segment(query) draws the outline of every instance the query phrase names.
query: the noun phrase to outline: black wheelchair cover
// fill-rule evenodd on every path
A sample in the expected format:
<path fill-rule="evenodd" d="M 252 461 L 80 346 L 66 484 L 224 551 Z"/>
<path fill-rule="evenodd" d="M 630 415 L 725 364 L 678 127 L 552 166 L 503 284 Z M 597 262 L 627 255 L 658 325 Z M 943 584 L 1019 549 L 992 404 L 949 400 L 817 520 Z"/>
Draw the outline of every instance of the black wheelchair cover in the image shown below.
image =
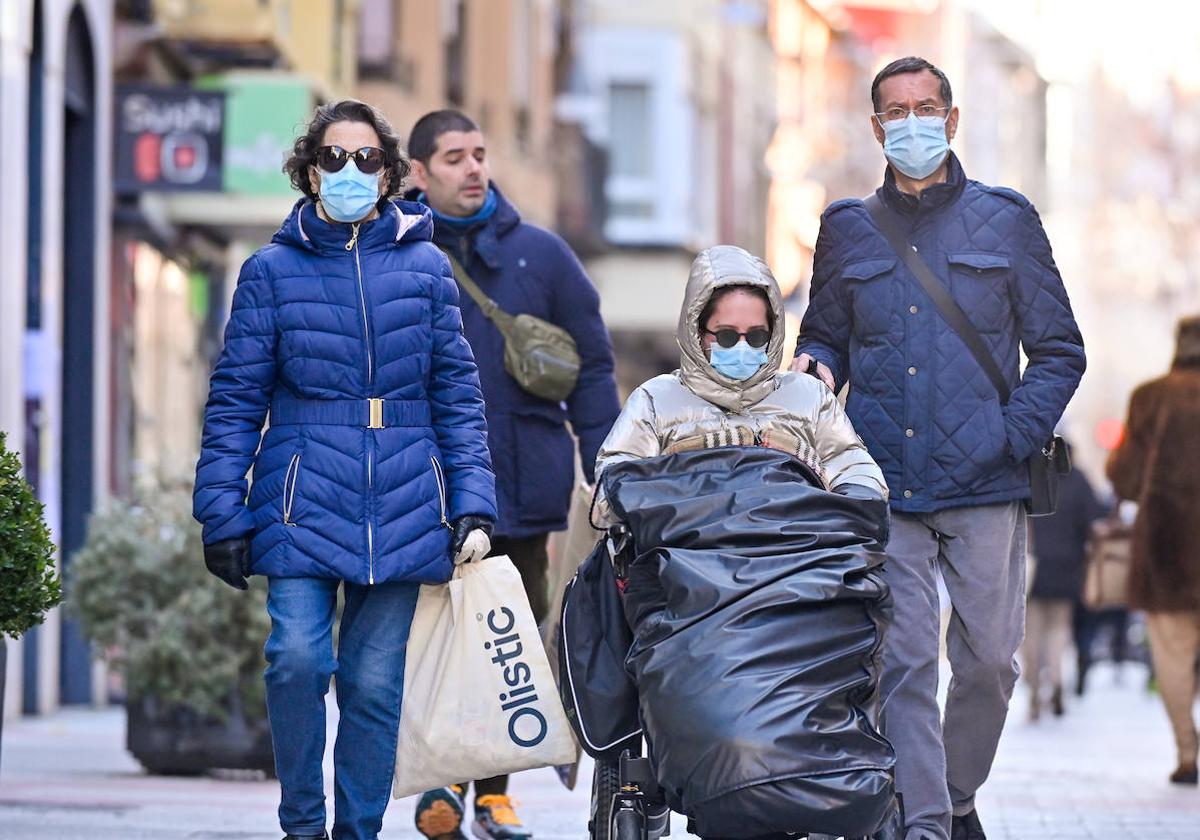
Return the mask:
<path fill-rule="evenodd" d="M 623 606 L 633 637 L 624 666 L 633 679 L 652 764 L 672 808 L 692 818 L 702 836 L 746 837 L 783 831 L 869 836 L 894 817 L 893 748 L 876 730 L 881 636 L 889 618 L 889 593 L 882 575 L 888 516 L 886 501 L 848 498 L 816 487 L 801 462 L 771 449 L 728 447 L 627 462 L 608 469 L 603 478 L 611 507 L 632 534 L 633 554 Z M 627 702 L 623 688 L 609 691 L 614 703 Z"/>
<path fill-rule="evenodd" d="M 580 566 L 565 592 L 558 631 L 559 691 L 568 718 L 583 749 L 595 759 L 616 760 L 624 749 L 634 749 L 639 745 L 642 728 L 639 720 L 637 691 L 626 669 L 625 660 L 632 643 L 632 634 L 626 621 L 606 541 L 602 539 Z"/>

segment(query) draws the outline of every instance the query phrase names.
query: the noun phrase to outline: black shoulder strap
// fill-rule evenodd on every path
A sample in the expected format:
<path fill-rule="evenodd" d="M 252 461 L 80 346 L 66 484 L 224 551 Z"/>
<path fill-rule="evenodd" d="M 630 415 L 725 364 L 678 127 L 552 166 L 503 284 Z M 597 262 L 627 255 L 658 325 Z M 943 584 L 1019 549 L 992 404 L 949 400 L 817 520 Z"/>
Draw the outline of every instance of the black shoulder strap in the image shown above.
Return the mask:
<path fill-rule="evenodd" d="M 1001 404 L 1007 404 L 1011 393 L 1004 376 L 982 337 L 947 289 L 901 232 L 892 212 L 880 199 L 874 192 L 863 201 L 880 231 L 932 300 L 947 323 L 959 336 L 992 383 L 999 395 Z"/>

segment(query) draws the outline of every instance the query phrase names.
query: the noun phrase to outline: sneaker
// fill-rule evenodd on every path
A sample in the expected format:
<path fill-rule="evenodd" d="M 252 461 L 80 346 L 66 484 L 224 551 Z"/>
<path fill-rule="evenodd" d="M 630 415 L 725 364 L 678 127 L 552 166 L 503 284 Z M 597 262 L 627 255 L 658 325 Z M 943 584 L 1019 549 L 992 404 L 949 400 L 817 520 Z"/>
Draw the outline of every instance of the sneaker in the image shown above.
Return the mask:
<path fill-rule="evenodd" d="M 318 835 L 296 835 L 290 833 L 283 838 L 283 840 L 328 840 L 328 835 L 325 831 Z"/>
<path fill-rule="evenodd" d="M 525 830 L 514 809 L 515 804 L 507 795 L 484 795 L 475 800 L 475 817 L 472 827 L 472 833 L 480 840 L 532 840 L 532 835 Z"/>
<path fill-rule="evenodd" d="M 951 840 L 986 840 L 986 836 L 975 809 L 970 812 L 962 816 L 956 816 L 952 817 Z"/>
<path fill-rule="evenodd" d="M 464 815 L 464 788 L 458 784 L 429 791 L 422 795 L 416 807 L 415 824 L 420 833 L 431 840 L 465 840 L 461 827 Z"/>

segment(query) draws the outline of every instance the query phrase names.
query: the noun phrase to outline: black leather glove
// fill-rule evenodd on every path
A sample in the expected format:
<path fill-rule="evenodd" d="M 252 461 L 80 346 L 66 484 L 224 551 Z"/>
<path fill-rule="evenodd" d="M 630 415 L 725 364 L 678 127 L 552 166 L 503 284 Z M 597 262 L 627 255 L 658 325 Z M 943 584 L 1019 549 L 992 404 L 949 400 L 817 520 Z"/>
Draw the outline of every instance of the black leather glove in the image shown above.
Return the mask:
<path fill-rule="evenodd" d="M 493 532 L 494 524 L 491 520 L 475 515 L 467 515 L 455 520 L 452 524 L 453 534 L 451 546 L 451 557 L 457 556 L 462 549 L 470 533 L 475 530 L 482 530 L 490 537 Z"/>
<path fill-rule="evenodd" d="M 246 578 L 250 572 L 250 541 L 248 537 L 239 537 L 204 546 L 205 563 L 209 572 L 234 588 L 241 590 L 248 590 Z"/>

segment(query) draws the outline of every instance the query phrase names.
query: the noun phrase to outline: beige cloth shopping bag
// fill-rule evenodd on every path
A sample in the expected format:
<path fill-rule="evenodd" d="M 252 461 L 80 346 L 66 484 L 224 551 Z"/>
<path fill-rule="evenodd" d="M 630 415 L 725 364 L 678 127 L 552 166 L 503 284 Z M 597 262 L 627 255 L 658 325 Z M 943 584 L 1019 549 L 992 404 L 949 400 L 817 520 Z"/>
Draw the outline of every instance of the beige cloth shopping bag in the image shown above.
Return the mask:
<path fill-rule="evenodd" d="M 421 588 L 409 636 L 393 795 L 399 798 L 450 784 L 574 761 L 578 751 L 559 697 L 519 573 L 507 557 L 495 557 L 458 567 L 450 583 Z"/>

